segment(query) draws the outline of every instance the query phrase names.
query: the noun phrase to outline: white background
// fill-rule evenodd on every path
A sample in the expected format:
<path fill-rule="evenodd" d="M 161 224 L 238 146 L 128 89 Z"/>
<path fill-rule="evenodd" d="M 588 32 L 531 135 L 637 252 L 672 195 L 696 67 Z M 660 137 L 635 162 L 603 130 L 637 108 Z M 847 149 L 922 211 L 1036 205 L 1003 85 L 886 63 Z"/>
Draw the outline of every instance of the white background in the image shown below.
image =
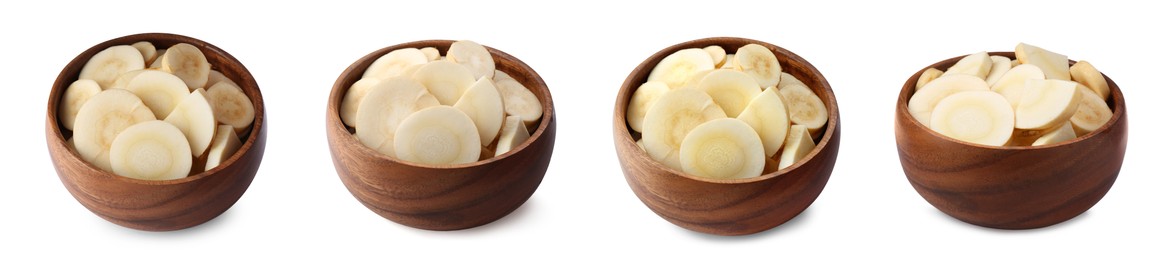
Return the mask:
<path fill-rule="evenodd" d="M 501 1 L 383 1 L 376 3 L 340 3 L 322 0 L 310 5 L 280 1 L 86 2 L 6 1 L 0 8 L 0 72 L 6 81 L 0 107 L 7 117 L 0 148 L 6 172 L 0 176 L 0 258 L 76 256 L 199 259 L 228 256 L 412 258 L 431 257 L 590 258 L 636 256 L 732 259 L 895 256 L 913 258 L 1140 257 L 1170 258 L 1171 226 L 1170 128 L 1170 83 L 1172 8 L 1105 1 L 1087 3 L 1020 1 L 928 1 L 924 2 L 726 1 L 687 3 L 559 1 L 524 4 Z M 631 69 L 654 52 L 682 41 L 715 36 L 735 36 L 767 41 L 796 52 L 818 68 L 830 82 L 841 106 L 843 130 L 839 161 L 823 194 L 801 215 L 780 227 L 751 236 L 721 237 L 684 230 L 661 219 L 640 203 L 624 181 L 612 144 L 611 117 L 618 88 Z M 463 231 L 443 232 L 416 230 L 386 220 L 367 210 L 347 192 L 333 169 L 323 126 L 327 95 L 338 74 L 357 58 L 384 46 L 424 39 L 470 39 L 515 55 L 542 75 L 553 93 L 559 122 L 555 152 L 546 178 L 532 198 L 513 214 L 488 225 Z M 251 187 L 231 210 L 206 224 L 180 231 L 156 233 L 131 230 L 102 220 L 75 201 L 56 177 L 45 146 L 43 124 L 50 86 L 63 66 L 84 49 L 111 38 L 145 32 L 168 32 L 200 38 L 233 54 L 252 71 L 263 91 L 270 125 L 265 158 Z M 899 87 L 918 69 L 943 59 L 979 51 L 1008 51 L 1021 41 L 1091 62 L 1121 85 L 1129 110 L 1129 146 L 1117 183 L 1097 206 L 1072 220 L 1051 227 L 1024 231 L 993 230 L 966 224 L 936 211 L 909 186 L 898 161 L 893 134 L 893 113 Z"/>

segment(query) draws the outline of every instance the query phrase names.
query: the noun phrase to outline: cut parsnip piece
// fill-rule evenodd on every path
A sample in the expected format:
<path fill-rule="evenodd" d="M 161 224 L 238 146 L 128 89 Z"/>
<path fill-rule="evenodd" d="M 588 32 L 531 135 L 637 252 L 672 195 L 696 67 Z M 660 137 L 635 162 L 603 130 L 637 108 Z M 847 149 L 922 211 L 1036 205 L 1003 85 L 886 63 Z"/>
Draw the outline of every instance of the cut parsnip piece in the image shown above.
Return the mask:
<path fill-rule="evenodd" d="M 637 132 L 643 132 L 643 122 L 649 108 L 665 93 L 669 91 L 668 86 L 662 82 L 654 81 L 650 81 L 639 86 L 632 96 L 627 107 L 626 120 L 631 128 Z"/>
<path fill-rule="evenodd" d="M 106 171 L 111 171 L 109 152 L 111 144 L 120 132 L 134 124 L 151 120 L 155 120 L 155 116 L 147 106 L 143 104 L 139 97 L 128 91 L 121 89 L 107 89 L 91 97 L 89 101 L 83 104 L 77 115 L 74 125 L 73 139 L 78 152 L 82 159 Z"/>
<path fill-rule="evenodd" d="M 380 82 L 374 86 L 360 102 L 355 121 L 355 133 L 362 144 L 388 156 L 396 156 L 395 146 L 393 142 L 396 135 L 396 131 L 404 119 L 415 112 L 430 107 L 440 105 L 439 101 L 420 84 L 403 77 L 394 77 Z"/>
<path fill-rule="evenodd" d="M 804 85 L 792 84 L 788 84 L 779 89 L 780 95 L 787 107 L 789 118 L 792 124 L 800 124 L 806 126 L 811 135 L 815 135 L 823 130 L 828 120 L 828 111 L 821 98 Z"/>
<path fill-rule="evenodd" d="M 162 57 L 162 70 L 173 74 L 184 81 L 189 90 L 194 90 L 206 86 L 210 74 L 211 66 L 202 51 L 193 45 L 185 43 L 179 43 L 168 48 Z"/>
<path fill-rule="evenodd" d="M 229 159 L 242 145 L 240 141 L 235 134 L 235 131 L 231 125 L 219 125 L 214 132 L 216 132 L 208 149 L 208 153 L 207 160 L 204 167 L 205 171 L 211 170 Z"/>
<path fill-rule="evenodd" d="M 503 100 L 504 109 L 507 116 L 519 116 L 526 124 L 529 129 L 534 129 L 537 125 L 543 114 L 543 107 L 536 95 L 517 81 L 509 80 L 500 81 L 495 84 Z"/>
<path fill-rule="evenodd" d="M 502 124 L 505 116 L 502 99 L 493 82 L 489 77 L 482 77 L 472 85 L 453 106 L 466 114 L 476 125 L 479 135 L 481 144 L 488 145 L 498 136 L 499 132 L 502 128 Z"/>
<path fill-rule="evenodd" d="M 347 90 L 339 109 L 339 114 L 341 119 L 345 125 L 353 127 L 356 125 L 357 112 L 361 101 L 374 86 L 380 83 L 381 79 L 373 77 L 371 78 L 363 78 L 357 81 Z"/>
<path fill-rule="evenodd" d="M 1033 79 L 1026 82 L 1019 104 L 1015 109 L 1015 127 L 1022 129 L 1046 129 L 1069 121 L 1076 112 L 1082 100 L 1082 92 L 1078 91 L 1077 83 L 1064 80 L 1043 80 Z"/>
<path fill-rule="evenodd" d="M 210 70 L 209 73 L 208 80 L 206 84 L 203 88 L 205 89 L 220 82 L 233 82 L 234 86 L 237 84 L 227 77 L 222 73 L 216 70 Z"/>
<path fill-rule="evenodd" d="M 421 84 L 443 105 L 452 106 L 477 79 L 466 66 L 453 62 L 445 60 L 440 60 L 427 63 L 418 69 L 412 77 L 412 79 Z"/>
<path fill-rule="evenodd" d="M 656 102 L 651 107 L 645 117 L 643 137 L 646 149 L 651 157 L 671 168 L 681 170 L 680 150 L 682 142 L 687 134 L 697 126 L 703 123 L 721 118 L 727 118 L 726 113 L 704 92 L 698 89 L 690 88 L 679 88 L 667 92 Z"/>
<path fill-rule="evenodd" d="M 684 172 L 692 175 L 717 179 L 733 179 L 748 178 L 759 176 L 763 171 L 766 158 L 761 148 L 762 143 L 755 133 L 754 129 L 741 120 L 730 118 L 722 118 L 706 122 L 699 125 L 689 132 L 683 140 L 680 147 L 680 163 Z"/>
<path fill-rule="evenodd" d="M 665 83 L 671 90 L 685 86 L 686 81 L 690 79 L 695 73 L 713 69 L 715 66 L 712 59 L 707 52 L 699 48 L 690 48 L 677 51 L 661 60 L 651 71 L 647 81 L 659 81 Z"/>
<path fill-rule="evenodd" d="M 212 109 L 205 96 L 205 90 L 201 88 L 188 95 L 179 102 L 164 121 L 173 125 L 181 131 L 187 139 L 190 146 L 191 155 L 197 157 L 204 154 L 205 150 L 209 147 L 215 134 L 217 123 Z"/>
<path fill-rule="evenodd" d="M 764 154 L 769 157 L 774 155 L 780 148 L 783 144 L 789 130 L 791 124 L 786 105 L 775 87 L 769 87 L 757 95 L 749 104 L 736 118 L 741 120 L 753 128 L 763 143 Z"/>
<path fill-rule="evenodd" d="M 809 88 L 807 85 L 793 75 L 789 73 L 784 72 L 780 72 L 780 78 L 778 90 L 787 85 L 800 85 L 806 87 L 804 88 Z"/>
<path fill-rule="evenodd" d="M 748 74 L 758 82 L 760 89 L 764 89 L 773 86 L 777 87 L 780 79 L 779 73 L 782 73 L 780 64 L 773 52 L 764 46 L 757 44 L 748 44 L 739 48 L 734 54 L 736 68 Z"/>
<path fill-rule="evenodd" d="M 915 91 L 920 91 L 924 86 L 926 84 L 942 76 L 944 72 L 938 69 L 934 68 L 929 68 L 922 72 L 922 73 L 919 77 L 917 82 L 915 86 Z"/>
<path fill-rule="evenodd" d="M 182 79 L 166 72 L 151 70 L 146 70 L 131 78 L 124 88 L 139 97 L 145 105 L 151 109 L 157 119 L 164 119 L 168 116 L 178 103 L 182 101 L 191 93 Z"/>
<path fill-rule="evenodd" d="M 1027 81 L 1034 79 L 1041 80 L 1045 79 L 1044 72 L 1037 66 L 1030 64 L 1024 64 L 1011 69 L 1007 72 L 991 86 L 992 90 L 1004 96 L 1015 109 L 1018 105 L 1022 95 L 1024 87 Z"/>
<path fill-rule="evenodd" d="M 716 45 L 711 45 L 702 49 L 707 52 L 713 60 L 716 68 L 718 64 L 723 64 L 727 55 L 725 50 L 721 47 Z"/>
<path fill-rule="evenodd" d="M 166 49 L 157 49 L 156 52 L 156 56 L 154 60 L 148 63 L 146 67 L 150 69 L 156 69 L 161 70 L 162 64 L 162 57 L 166 53 Z"/>
<path fill-rule="evenodd" d="M 707 93 L 722 109 L 726 113 L 727 117 L 737 117 L 750 102 L 753 99 L 762 92 L 756 80 L 748 74 L 735 70 L 715 70 L 704 77 L 698 84 L 698 88 Z"/>
<path fill-rule="evenodd" d="M 138 179 L 149 180 L 166 180 L 179 179 L 187 176 L 191 170 L 193 158 L 190 153 L 190 147 L 182 132 L 174 126 L 165 122 L 157 120 L 151 120 L 132 125 L 117 135 L 110 146 L 110 161 L 113 172 L 121 176 Z"/>
<path fill-rule="evenodd" d="M 1077 82 L 1090 89 L 1103 100 L 1107 99 L 1109 95 L 1110 89 L 1104 76 L 1094 67 L 1088 61 L 1079 61 L 1070 67 L 1070 73 L 1072 80 Z"/>
<path fill-rule="evenodd" d="M 1021 63 L 1035 65 L 1044 72 L 1046 79 L 1071 80 L 1069 72 L 1069 61 L 1067 56 L 1049 51 L 1038 47 L 1022 43 L 1019 43 L 1015 49 L 1015 56 Z"/>
<path fill-rule="evenodd" d="M 138 50 L 141 54 L 145 64 L 154 61 L 157 55 L 157 50 L 153 44 L 149 42 L 145 41 L 141 41 L 130 45 Z"/>
<path fill-rule="evenodd" d="M 73 130 L 74 122 L 77 115 L 82 106 L 93 96 L 102 91 L 98 83 L 92 80 L 82 79 L 71 83 L 64 93 L 58 107 L 58 119 L 65 129 Z"/>
<path fill-rule="evenodd" d="M 1032 143 L 1032 146 L 1040 146 L 1061 143 L 1073 139 L 1077 137 L 1070 122 L 1064 122 L 1061 126 L 1050 132 L 1043 135 L 1037 139 Z"/>
<path fill-rule="evenodd" d="M 448 165 L 474 162 L 478 160 L 482 148 L 477 128 L 472 120 L 459 110 L 449 106 L 432 106 L 418 111 L 404 118 L 395 131 L 395 135 L 393 141 L 396 158 L 411 162 L 435 165 Z"/>
<path fill-rule="evenodd" d="M 1008 71 L 1012 68 L 1012 64 L 1010 58 L 996 55 L 997 56 L 990 56 L 992 62 L 992 66 L 990 72 L 986 78 L 987 85 L 992 85 Z"/>
<path fill-rule="evenodd" d="M 975 76 L 982 79 L 986 79 L 992 67 L 992 62 L 991 58 L 987 52 L 981 52 L 969 55 L 961 59 L 945 71 L 943 75 L 958 74 L 965 74 Z"/>
<path fill-rule="evenodd" d="M 1018 129 L 1014 129 L 1010 140 L 1005 146 L 1030 146 L 1038 139 L 1045 134 L 1054 130 L 1055 129 L 1036 130 Z"/>
<path fill-rule="evenodd" d="M 494 156 L 504 154 L 519 146 L 530 137 L 529 132 L 521 118 L 517 116 L 510 116 L 505 119 L 504 125 L 501 130 L 501 135 L 499 138 L 496 149 L 493 154 Z"/>
<path fill-rule="evenodd" d="M 418 49 L 424 54 L 428 61 L 434 61 L 440 59 L 441 57 L 440 53 L 438 49 L 434 47 L 426 47 Z"/>
<path fill-rule="evenodd" d="M 466 40 L 461 40 L 452 43 L 445 57 L 449 61 L 459 64 L 466 67 L 471 72 L 474 79 L 478 79 L 482 77 L 494 77 L 495 63 L 493 58 L 485 47 L 475 42 Z"/>
<path fill-rule="evenodd" d="M 992 146 L 1002 146 L 1008 142 L 1014 129 L 1016 116 L 1010 105 L 1003 96 L 993 92 L 984 90 L 980 91 L 963 91 L 948 96 L 940 101 L 934 108 L 930 122 L 930 128 L 939 133 L 958 140 L 973 143 Z"/>
<path fill-rule="evenodd" d="M 945 75 L 928 83 L 921 89 L 914 93 L 909 100 L 908 107 L 911 114 L 917 121 L 924 125 L 929 125 L 932 112 L 940 101 L 946 97 L 956 93 L 965 91 L 988 90 L 989 88 L 984 80 L 975 76 L 968 74 L 952 74 L 950 75 Z"/>
<path fill-rule="evenodd" d="M 724 58 L 723 59 L 722 63 L 718 64 L 715 64 L 715 68 L 720 69 L 737 69 L 735 63 L 734 61 L 733 63 L 734 58 L 734 54 L 726 54 Z"/>
<path fill-rule="evenodd" d="M 92 56 L 86 63 L 81 70 L 79 75 L 79 79 L 84 79 L 95 80 L 104 90 L 110 87 L 117 77 L 126 72 L 144 69 L 145 67 L 142 54 L 134 47 L 127 45 L 117 45 L 105 49 Z"/>
<path fill-rule="evenodd" d="M 515 79 L 507 73 L 503 71 L 499 70 L 495 70 L 494 74 L 493 79 L 495 83 L 508 80 L 517 82 L 517 80 Z"/>
<path fill-rule="evenodd" d="M 1081 93 L 1081 102 L 1075 113 L 1070 120 L 1072 126 L 1076 134 L 1083 135 L 1098 129 L 1108 122 L 1113 115 L 1113 111 L 1108 106 L 1104 99 L 1099 96 L 1089 88 L 1085 87 L 1077 87 Z"/>
<path fill-rule="evenodd" d="M 810 131 L 803 125 L 792 125 L 789 130 L 779 158 L 778 170 L 782 170 L 795 164 L 799 161 L 807 156 L 814 148 L 815 144 L 810 134 Z"/>
<path fill-rule="evenodd" d="M 403 74 L 405 69 L 414 65 L 428 63 L 429 59 L 420 49 L 414 48 L 403 48 L 394 50 L 382 56 L 374 61 L 364 72 L 362 78 L 369 78 L 384 79 L 399 76 L 411 76 L 411 74 Z"/>
<path fill-rule="evenodd" d="M 241 88 L 230 82 L 221 82 L 206 89 L 205 97 L 212 108 L 217 122 L 224 124 L 232 125 L 238 134 L 242 133 L 248 129 L 255 119 L 255 108 L 249 97 L 245 94 Z"/>

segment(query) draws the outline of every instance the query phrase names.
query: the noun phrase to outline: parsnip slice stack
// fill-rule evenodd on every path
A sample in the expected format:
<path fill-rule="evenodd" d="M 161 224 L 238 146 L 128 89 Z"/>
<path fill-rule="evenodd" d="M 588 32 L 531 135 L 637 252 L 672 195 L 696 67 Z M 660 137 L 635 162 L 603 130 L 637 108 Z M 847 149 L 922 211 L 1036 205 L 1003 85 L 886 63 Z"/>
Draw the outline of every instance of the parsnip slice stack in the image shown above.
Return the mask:
<path fill-rule="evenodd" d="M 680 50 L 659 61 L 646 82 L 637 88 L 628 102 L 626 120 L 633 132 L 642 133 L 636 144 L 652 158 L 668 167 L 691 175 L 719 179 L 749 178 L 788 167 L 775 163 L 781 159 L 789 164 L 807 155 L 815 145 L 811 135 L 821 134 L 828 120 L 828 112 L 821 98 L 796 77 L 783 71 L 774 53 L 763 45 L 749 44 L 736 49 L 732 55 L 719 46 L 709 46 L 703 49 L 693 48 Z M 787 135 L 797 130 L 803 132 L 796 139 L 806 138 L 806 144 L 800 140 L 792 144 Z"/>
<path fill-rule="evenodd" d="M 993 56 L 983 59 L 981 53 L 964 57 L 941 77 L 934 79 L 937 73 L 930 69 L 921 74 L 920 79 L 930 79 L 921 87 L 917 88 L 908 105 L 910 112 L 915 119 L 939 133 L 958 140 L 992 146 L 1035 146 L 1061 143 L 1096 130 L 1108 122 L 1113 113 L 1105 101 L 1111 94 L 1105 78 L 1089 62 L 1081 61 L 1069 67 L 1067 57 L 1035 46 L 1020 43 L 1016 48 L 1014 61 L 1007 57 Z M 992 64 L 983 86 L 989 85 L 989 90 L 978 86 L 976 78 L 961 78 L 950 74 L 963 74 L 986 62 Z M 933 108 L 927 114 L 926 108 Z"/>
<path fill-rule="evenodd" d="M 133 45 L 122 45 L 110 47 L 91 58 L 82 69 L 84 76 L 68 88 L 62 98 L 58 117 L 65 129 L 73 130 L 71 145 L 84 160 L 103 170 L 127 177 L 151 180 L 181 179 L 191 173 L 193 165 L 209 165 L 205 170 L 213 168 L 223 159 L 235 153 L 241 143 L 237 134 L 250 126 L 254 119 L 252 103 L 234 81 L 213 70 L 200 49 L 192 45 L 180 43 L 163 50 L 148 42 L 138 42 Z M 223 120 L 237 124 L 238 129 L 228 126 L 228 131 L 216 129 L 217 122 Z M 143 69 L 147 63 L 157 63 L 157 69 Z M 129 50 L 134 50 L 134 59 L 130 58 Z M 209 161 L 194 162 L 205 158 Z"/>
<path fill-rule="evenodd" d="M 435 47 L 397 49 L 379 58 L 366 70 L 363 78 L 352 85 L 341 102 L 339 114 L 344 124 L 354 127 L 356 137 L 364 145 L 392 158 L 421 164 L 444 165 L 467 163 L 507 153 L 529 138 L 532 130 L 542 118 L 543 108 L 536 95 L 508 73 L 498 70 L 487 48 L 472 41 L 456 41 L 450 47 L 444 56 Z"/>

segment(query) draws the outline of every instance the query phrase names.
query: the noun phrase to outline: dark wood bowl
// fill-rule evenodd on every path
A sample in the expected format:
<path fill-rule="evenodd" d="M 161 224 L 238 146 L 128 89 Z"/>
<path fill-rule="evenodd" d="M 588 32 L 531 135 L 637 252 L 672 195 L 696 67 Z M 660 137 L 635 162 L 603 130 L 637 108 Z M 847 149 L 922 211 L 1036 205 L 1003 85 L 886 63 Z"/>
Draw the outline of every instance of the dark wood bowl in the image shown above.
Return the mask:
<path fill-rule="evenodd" d="M 840 118 L 838 105 L 829 83 L 816 68 L 798 55 L 772 44 L 751 39 L 722 37 L 693 40 L 668 47 L 654 54 L 636 67 L 621 86 L 616 100 L 613 118 L 613 137 L 617 154 L 627 182 L 639 199 L 654 212 L 671 223 L 690 230 L 719 235 L 742 235 L 756 233 L 781 225 L 804 211 L 819 195 L 827 183 L 837 158 L 840 139 Z M 719 45 L 729 53 L 749 43 L 756 43 L 766 47 L 774 52 L 784 71 L 792 74 L 812 88 L 813 92 L 821 98 L 828 111 L 828 121 L 812 152 L 793 166 L 754 178 L 731 180 L 722 180 L 696 177 L 668 167 L 656 161 L 635 144 L 634 131 L 629 128 L 626 118 L 628 102 L 637 88 L 646 81 L 651 70 L 665 57 L 681 49 Z"/>
<path fill-rule="evenodd" d="M 507 215 L 522 205 L 534 193 L 546 173 L 554 147 L 556 124 L 553 100 L 547 86 L 538 73 L 520 60 L 504 52 L 486 46 L 494 60 L 497 69 L 508 73 L 536 95 L 543 106 L 543 116 L 532 136 L 517 148 L 503 155 L 471 163 L 444 166 L 426 165 L 398 160 L 363 145 L 342 122 L 339 113 L 342 99 L 352 84 L 360 79 L 368 66 L 383 55 L 397 49 L 433 47 L 445 54 L 453 41 L 449 40 L 427 40 L 400 44 L 380 49 L 357 60 L 342 73 L 335 83 L 329 97 L 326 116 L 327 136 L 332 157 L 338 175 L 351 194 L 365 206 L 382 217 L 407 226 L 431 230 L 453 230 L 471 228 L 490 223 Z"/>
<path fill-rule="evenodd" d="M 1119 173 L 1125 152 L 1127 140 L 1127 122 L 1125 101 L 1118 86 L 1106 76 L 1111 92 L 1107 103 L 1114 113 L 1111 119 L 1102 127 L 1088 134 L 1063 143 L 1036 147 L 1026 146 L 1005 147 L 980 145 L 962 142 L 937 133 L 916 121 L 909 112 L 907 105 L 921 72 L 931 67 L 944 71 L 966 55 L 942 61 L 924 68 L 911 76 L 901 90 L 896 106 L 895 133 L 900 161 L 909 182 L 919 194 L 940 211 L 965 222 L 981 226 L 1002 229 L 1027 229 L 1045 227 L 1065 221 L 1081 214 L 1097 203 L 1109 190 Z M 991 52 L 990 54 L 1014 58 L 1014 52 Z"/>
<path fill-rule="evenodd" d="M 52 86 L 46 116 L 46 139 L 51 158 L 59 177 L 66 188 L 77 201 L 100 217 L 119 225 L 135 229 L 151 231 L 166 231 L 183 229 L 204 223 L 218 216 L 232 206 L 243 194 L 250 185 L 262 160 L 266 138 L 265 111 L 262 95 L 254 78 L 241 62 L 225 51 L 204 41 L 185 36 L 161 33 L 145 33 L 125 36 L 106 41 L 87 49 L 66 65 Z M 80 70 L 93 55 L 113 45 L 129 45 L 139 41 L 149 41 L 159 48 L 165 48 L 178 43 L 189 43 L 202 50 L 213 68 L 238 83 L 253 103 L 256 117 L 239 150 L 221 165 L 211 170 L 174 180 L 153 181 L 128 178 L 104 171 L 81 159 L 66 142 L 72 136 L 72 132 L 63 128 L 57 117 L 58 105 L 67 87 L 78 78 Z"/>

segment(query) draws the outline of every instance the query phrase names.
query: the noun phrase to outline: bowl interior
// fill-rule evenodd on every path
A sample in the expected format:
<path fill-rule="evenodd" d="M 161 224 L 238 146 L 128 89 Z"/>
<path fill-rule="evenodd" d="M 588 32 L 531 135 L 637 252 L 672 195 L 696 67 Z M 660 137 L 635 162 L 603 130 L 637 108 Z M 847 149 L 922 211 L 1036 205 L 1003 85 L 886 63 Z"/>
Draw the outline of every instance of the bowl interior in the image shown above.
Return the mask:
<path fill-rule="evenodd" d="M 383 154 L 362 144 L 358 139 L 353 137 L 354 129 L 343 124 L 339 112 L 343 98 L 351 86 L 357 81 L 361 79 L 364 72 L 376 59 L 394 50 L 405 48 L 414 48 L 435 47 L 442 55 L 447 52 L 454 40 L 426 40 L 399 44 L 383 48 L 366 55 L 356 61 L 345 70 L 336 81 L 331 91 L 327 109 L 328 127 L 335 128 L 340 132 L 350 133 L 351 136 L 342 137 L 330 136 L 340 142 L 347 147 L 352 147 L 372 156 L 388 161 L 420 168 L 468 168 L 487 164 L 512 155 L 531 146 L 539 136 L 546 134 L 550 125 L 554 112 L 553 101 L 549 89 L 538 73 L 520 60 L 506 53 L 488 46 L 484 46 L 490 53 L 494 60 L 496 69 L 505 72 L 511 76 L 534 94 L 542 105 L 543 115 L 530 137 L 517 147 L 507 153 L 471 163 L 448 165 L 434 165 L 422 164 L 400 160 Z"/>
<path fill-rule="evenodd" d="M 640 134 L 629 127 L 626 119 L 628 103 L 636 89 L 646 81 L 652 69 L 664 58 L 682 49 L 695 48 L 702 48 L 713 45 L 720 46 L 731 54 L 744 45 L 754 43 L 764 46 L 772 51 L 780 63 L 783 72 L 791 74 L 804 83 L 822 100 L 828 111 L 828 120 L 822 132 L 813 137 L 816 144 L 815 148 L 806 156 L 789 167 L 751 178 L 737 179 L 717 179 L 691 175 L 668 167 L 651 158 L 647 153 L 637 152 L 635 158 L 628 159 L 642 160 L 657 166 L 659 170 L 702 182 L 735 184 L 761 181 L 784 174 L 806 163 L 815 155 L 823 151 L 839 126 L 839 108 L 829 83 L 817 69 L 803 58 L 781 47 L 768 43 L 750 39 L 730 37 L 716 37 L 688 41 L 668 47 L 654 54 L 636 67 L 623 83 L 616 101 L 613 119 L 613 127 L 628 134 L 616 136 L 623 139 L 619 143 L 632 151 L 642 151 L 635 143 Z"/>

